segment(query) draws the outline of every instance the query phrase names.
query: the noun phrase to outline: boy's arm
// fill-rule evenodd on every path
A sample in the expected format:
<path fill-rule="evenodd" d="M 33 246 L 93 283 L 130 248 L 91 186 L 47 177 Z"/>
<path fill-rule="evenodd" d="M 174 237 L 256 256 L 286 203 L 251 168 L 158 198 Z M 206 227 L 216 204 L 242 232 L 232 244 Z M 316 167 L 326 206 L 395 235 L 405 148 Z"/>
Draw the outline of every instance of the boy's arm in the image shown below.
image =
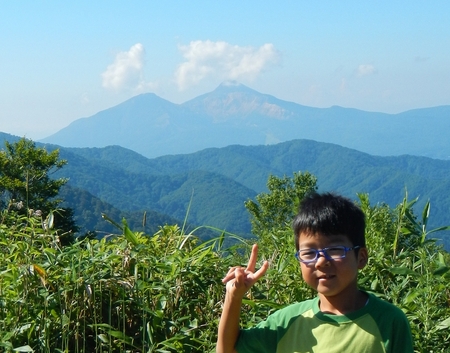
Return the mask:
<path fill-rule="evenodd" d="M 222 313 L 218 330 L 218 338 L 216 348 L 216 353 L 236 353 L 235 346 L 239 333 L 239 323 L 242 300 L 246 292 L 250 289 L 252 285 L 264 275 L 268 267 L 268 263 L 266 260 L 260 269 L 255 272 L 256 263 L 258 248 L 254 243 L 247 268 L 239 267 L 234 267 L 230 269 L 225 277 L 222 281 L 226 284 L 226 294 Z"/>
<path fill-rule="evenodd" d="M 218 338 L 216 348 L 216 353 L 236 353 L 235 346 L 237 339 L 239 335 L 239 324 L 240 314 L 242 302 L 242 298 L 233 297 L 233 294 L 227 293 L 225 299 L 222 313 L 219 324 L 218 333 Z"/>

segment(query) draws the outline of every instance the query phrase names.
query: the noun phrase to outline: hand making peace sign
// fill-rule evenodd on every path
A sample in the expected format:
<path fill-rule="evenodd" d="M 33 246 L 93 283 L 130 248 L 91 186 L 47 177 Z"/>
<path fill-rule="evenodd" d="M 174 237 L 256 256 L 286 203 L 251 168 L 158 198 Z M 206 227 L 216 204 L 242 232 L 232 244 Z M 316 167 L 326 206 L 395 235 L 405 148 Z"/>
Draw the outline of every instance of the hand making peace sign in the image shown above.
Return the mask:
<path fill-rule="evenodd" d="M 254 283 L 260 279 L 266 272 L 269 266 L 268 261 L 264 261 L 263 266 L 255 272 L 258 250 L 258 244 L 253 244 L 250 258 L 246 268 L 238 266 L 230 268 L 230 269 L 226 275 L 222 280 L 223 283 L 226 283 L 226 290 L 231 294 L 238 296 L 243 297 L 248 290 L 252 287 Z"/>

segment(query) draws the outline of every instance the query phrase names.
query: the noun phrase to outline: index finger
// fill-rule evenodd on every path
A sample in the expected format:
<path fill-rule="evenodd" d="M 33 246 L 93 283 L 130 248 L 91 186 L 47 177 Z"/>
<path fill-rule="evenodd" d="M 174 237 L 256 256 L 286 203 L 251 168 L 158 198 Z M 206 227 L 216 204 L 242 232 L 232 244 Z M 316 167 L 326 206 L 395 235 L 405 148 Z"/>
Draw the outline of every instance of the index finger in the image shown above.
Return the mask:
<path fill-rule="evenodd" d="M 269 264 L 267 260 L 263 262 L 263 264 L 259 270 L 254 273 L 254 278 L 255 280 L 259 280 L 266 272 L 269 266 Z"/>
<path fill-rule="evenodd" d="M 257 258 L 258 250 L 258 246 L 255 242 L 255 244 L 253 244 L 251 254 L 246 269 L 248 271 L 254 272 L 255 270 Z"/>

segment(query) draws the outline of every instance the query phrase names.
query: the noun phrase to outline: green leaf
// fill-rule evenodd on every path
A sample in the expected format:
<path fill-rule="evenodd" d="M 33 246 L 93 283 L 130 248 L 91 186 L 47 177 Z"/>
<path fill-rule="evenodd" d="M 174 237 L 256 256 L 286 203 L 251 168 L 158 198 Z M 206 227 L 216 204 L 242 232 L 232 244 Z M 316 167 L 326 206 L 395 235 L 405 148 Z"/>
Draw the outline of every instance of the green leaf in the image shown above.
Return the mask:
<path fill-rule="evenodd" d="M 54 223 L 54 216 L 53 212 L 50 212 L 47 217 L 46 223 L 48 228 L 49 229 L 53 229 Z"/>
<path fill-rule="evenodd" d="M 443 227 L 439 227 L 428 232 L 427 231 L 427 235 L 431 234 L 435 232 L 447 230 L 450 230 L 450 226 L 441 226 Z"/>
<path fill-rule="evenodd" d="M 433 270 L 433 275 L 440 276 L 446 273 L 450 270 L 450 268 L 446 266 L 440 266 L 439 268 L 434 271 Z"/>
<path fill-rule="evenodd" d="M 404 299 L 404 303 L 407 304 L 411 303 L 411 302 L 421 293 L 417 290 L 413 292 L 407 295 L 408 296 Z"/>
<path fill-rule="evenodd" d="M 219 238 L 219 249 L 221 249 L 222 248 L 225 237 L 225 232 L 222 232 Z"/>
<path fill-rule="evenodd" d="M 438 256 L 439 260 L 439 263 L 443 265 L 445 265 L 445 260 L 444 256 L 442 252 L 439 252 Z"/>
<path fill-rule="evenodd" d="M 195 319 L 191 320 L 189 324 L 189 327 L 194 328 L 198 328 L 198 321 L 195 317 Z"/>
<path fill-rule="evenodd" d="M 372 281 L 371 286 L 371 290 L 376 290 L 378 286 L 378 278 L 376 278 L 376 279 Z"/>
<path fill-rule="evenodd" d="M 163 310 L 165 309 L 167 304 L 167 300 L 165 296 L 163 295 L 162 295 L 157 302 L 157 309 L 159 310 Z"/>
<path fill-rule="evenodd" d="M 107 214 L 102 213 L 101 215 L 104 220 L 105 220 L 116 227 L 117 228 L 121 230 L 123 230 L 122 226 L 121 226 L 116 222 L 106 215 Z"/>
<path fill-rule="evenodd" d="M 122 220 L 123 226 L 123 233 L 126 239 L 135 246 L 139 244 L 139 242 L 134 232 L 132 232 L 129 228 L 127 223 L 125 219 Z"/>
<path fill-rule="evenodd" d="M 420 274 L 406 267 L 393 267 L 388 270 L 393 274 L 406 275 L 411 275 L 419 278 Z"/>
<path fill-rule="evenodd" d="M 97 337 L 104 343 L 109 343 L 109 339 L 107 335 L 105 334 L 99 334 Z"/>
<path fill-rule="evenodd" d="M 426 226 L 428 222 L 430 210 L 430 203 L 428 200 L 426 204 L 424 207 L 422 214 L 422 224 L 423 230 L 425 233 Z"/>
<path fill-rule="evenodd" d="M 132 339 L 131 338 L 127 336 L 121 331 L 111 330 L 113 331 L 109 331 L 108 334 L 113 337 L 117 338 L 123 341 L 124 342 L 131 343 L 132 341 Z"/>
<path fill-rule="evenodd" d="M 256 304 L 254 300 L 250 300 L 250 299 L 243 298 L 242 302 L 243 304 L 251 306 L 253 309 L 256 305 Z"/>
<path fill-rule="evenodd" d="M 92 324 L 87 326 L 94 328 L 99 328 L 112 329 L 112 326 L 108 324 L 100 323 L 102 324 Z"/>
<path fill-rule="evenodd" d="M 437 330 L 447 329 L 450 328 L 450 317 L 444 320 L 439 323 L 438 324 L 436 327 Z"/>
<path fill-rule="evenodd" d="M 34 350 L 28 345 L 24 346 L 18 347 L 12 349 L 16 352 L 34 352 Z"/>

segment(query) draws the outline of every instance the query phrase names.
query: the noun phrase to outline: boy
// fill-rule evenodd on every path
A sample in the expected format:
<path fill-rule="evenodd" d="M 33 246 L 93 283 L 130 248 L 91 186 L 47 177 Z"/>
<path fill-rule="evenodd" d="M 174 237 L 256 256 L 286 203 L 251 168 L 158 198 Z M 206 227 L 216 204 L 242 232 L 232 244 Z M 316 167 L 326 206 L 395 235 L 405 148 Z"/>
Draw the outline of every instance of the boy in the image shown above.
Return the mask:
<path fill-rule="evenodd" d="M 322 352 L 326 353 L 349 352 L 356 353 L 395 352 L 408 353 L 413 352 L 411 334 L 408 321 L 401 310 L 371 294 L 359 290 L 357 286 L 357 273 L 367 264 L 368 254 L 365 244 L 365 220 L 363 212 L 349 199 L 329 193 L 322 194 L 312 193 L 302 201 L 298 213 L 293 222 L 296 250 L 296 256 L 299 261 L 303 278 L 307 284 L 316 290 L 318 294 L 316 298 L 287 306 L 271 315 L 263 322 L 252 328 L 244 330 L 239 330 L 239 320 L 242 298 L 254 283 L 264 275 L 268 268 L 267 260 L 259 270 L 255 271 L 258 247 L 254 244 L 247 268 L 237 267 L 231 268 L 223 280 L 226 285 L 226 295 L 218 332 L 217 353 L 245 353 L 249 352 L 285 353 Z"/>

